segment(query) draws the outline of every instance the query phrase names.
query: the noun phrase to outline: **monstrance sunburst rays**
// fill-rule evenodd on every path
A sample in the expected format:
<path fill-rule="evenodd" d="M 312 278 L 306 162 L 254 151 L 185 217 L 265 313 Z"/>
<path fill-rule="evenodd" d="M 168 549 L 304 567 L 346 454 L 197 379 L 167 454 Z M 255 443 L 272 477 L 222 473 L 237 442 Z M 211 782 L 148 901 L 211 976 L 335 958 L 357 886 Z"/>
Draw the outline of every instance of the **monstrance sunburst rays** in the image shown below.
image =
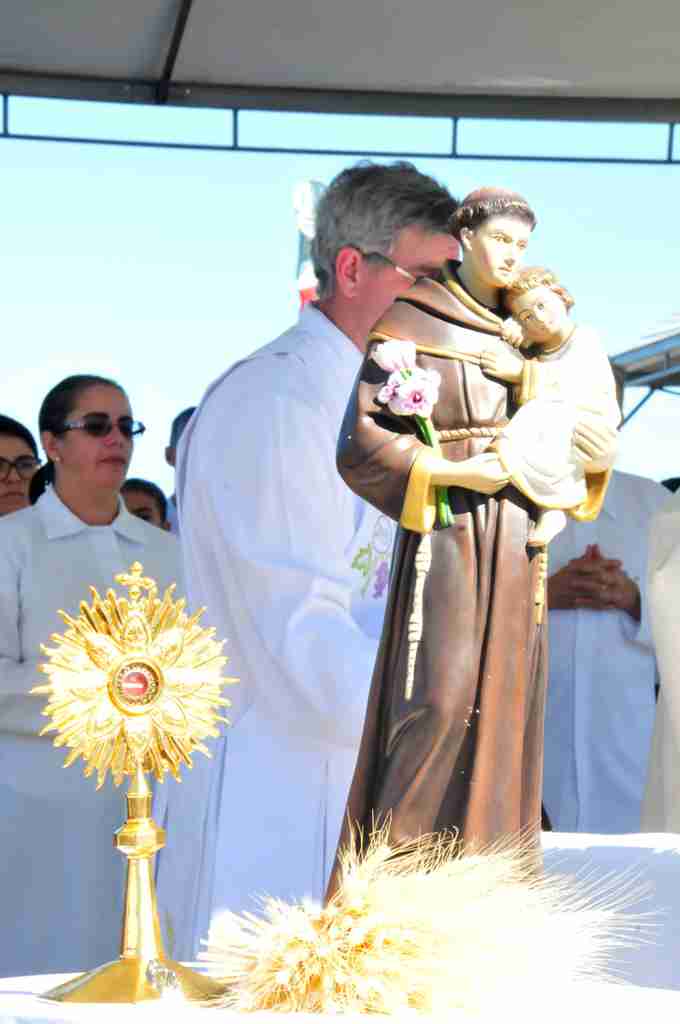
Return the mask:
<path fill-rule="evenodd" d="M 97 773 L 97 789 L 104 784 L 109 769 L 117 786 L 140 767 L 162 780 L 167 771 L 178 779 L 182 762 L 191 768 L 191 752 L 196 749 L 210 756 L 202 740 L 220 735 L 216 723 L 229 721 L 217 711 L 231 703 L 220 694 L 223 684 L 237 681 L 221 674 L 227 658 L 221 654 L 223 644 L 214 639 L 215 630 L 202 628 L 198 623 L 204 609 L 188 617 L 184 599 L 173 601 L 174 584 L 159 598 L 155 581 L 143 576 L 143 566 L 136 561 L 127 573 L 116 575 L 115 580 L 129 591 L 129 597 L 119 596 L 110 588 L 104 598 L 91 587 L 92 603 L 81 602 L 78 618 L 60 612 L 68 627 L 64 634 L 52 634 L 53 647 L 41 647 L 48 660 L 39 667 L 51 680 L 31 692 L 50 694 L 43 713 L 52 720 L 40 733 L 57 732 L 54 745 L 69 748 L 65 767 L 83 757 L 86 776 Z"/>

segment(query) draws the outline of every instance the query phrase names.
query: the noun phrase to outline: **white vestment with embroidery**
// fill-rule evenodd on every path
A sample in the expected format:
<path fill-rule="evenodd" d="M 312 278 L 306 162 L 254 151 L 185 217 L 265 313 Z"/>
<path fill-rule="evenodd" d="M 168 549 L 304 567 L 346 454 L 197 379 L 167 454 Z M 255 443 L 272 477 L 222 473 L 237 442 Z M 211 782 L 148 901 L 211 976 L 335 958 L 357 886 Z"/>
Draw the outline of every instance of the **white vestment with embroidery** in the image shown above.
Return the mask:
<path fill-rule="evenodd" d="M 394 529 L 392 522 L 354 496 L 336 471 L 335 450 L 343 414 L 362 358 L 356 347 L 314 306 L 306 306 L 293 329 L 233 367 L 209 389 L 181 439 L 177 480 L 186 577 L 191 606 L 206 605 L 205 619 L 226 642 L 227 671 L 241 680 L 227 694 L 233 701 L 226 738 L 213 744 L 214 762 L 199 758 L 181 786 L 166 785 L 157 806 L 168 829 L 168 848 L 159 857 L 158 879 L 161 914 L 173 936 L 175 956 L 193 957 L 210 921 L 222 910 L 256 910 L 256 896 L 267 893 L 284 899 L 321 898 L 331 868 L 360 738 L 370 680 L 382 626 Z"/>

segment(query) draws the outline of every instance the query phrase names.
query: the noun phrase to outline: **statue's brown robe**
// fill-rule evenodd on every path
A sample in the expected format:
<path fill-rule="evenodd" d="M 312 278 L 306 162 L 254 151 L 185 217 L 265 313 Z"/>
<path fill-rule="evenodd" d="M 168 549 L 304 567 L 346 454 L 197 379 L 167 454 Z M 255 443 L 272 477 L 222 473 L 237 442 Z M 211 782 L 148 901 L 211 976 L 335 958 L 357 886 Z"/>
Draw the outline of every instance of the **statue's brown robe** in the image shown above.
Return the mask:
<path fill-rule="evenodd" d="M 369 697 L 365 724 L 340 844 L 350 842 L 349 822 L 360 825 L 365 836 L 389 815 L 393 843 L 433 831 L 456 829 L 462 841 L 486 844 L 508 834 L 538 830 L 540 824 L 546 667 L 545 625 L 535 623 L 534 600 L 540 561 L 527 546 L 528 532 L 535 519 L 535 507 L 511 485 L 491 497 L 456 486 L 447 491 L 456 524 L 442 530 L 436 524 L 431 535 L 431 565 L 424 584 L 422 638 L 418 646 L 411 698 L 405 697 L 409 644 L 408 627 L 413 608 L 417 553 L 423 535 L 432 525 L 434 509 L 425 449 L 410 418 L 394 416 L 375 399 L 387 376 L 369 356 L 378 341 L 395 337 L 418 342 L 418 365 L 441 373 L 441 388 L 432 419 L 437 431 L 501 427 L 512 413 L 514 397 L 510 386 L 484 376 L 474 356 L 500 331 L 500 318 L 478 306 L 449 275 L 448 283 L 427 282 L 410 290 L 376 326 L 342 426 L 337 466 L 353 491 L 402 524 L 396 541 L 385 621 Z M 442 455 L 456 462 L 484 451 L 492 437 L 441 441 Z M 335 871 L 329 893 L 337 882 Z"/>

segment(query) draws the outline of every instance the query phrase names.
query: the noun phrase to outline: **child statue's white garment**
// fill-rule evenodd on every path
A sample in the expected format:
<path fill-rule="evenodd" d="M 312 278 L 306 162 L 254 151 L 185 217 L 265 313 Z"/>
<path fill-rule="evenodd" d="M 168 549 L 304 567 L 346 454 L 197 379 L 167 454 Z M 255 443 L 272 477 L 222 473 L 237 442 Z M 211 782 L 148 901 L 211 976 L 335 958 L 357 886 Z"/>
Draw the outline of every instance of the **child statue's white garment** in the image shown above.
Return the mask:
<path fill-rule="evenodd" d="M 499 436 L 494 445 L 515 486 L 542 508 L 569 509 L 581 504 L 586 498 L 585 471 L 574 450 L 573 433 L 583 411 L 599 413 L 612 429 L 616 429 L 620 421 L 614 378 L 608 360 L 598 336 L 590 327 L 576 327 L 568 341 L 556 352 L 536 356 L 537 396 L 521 406 Z"/>

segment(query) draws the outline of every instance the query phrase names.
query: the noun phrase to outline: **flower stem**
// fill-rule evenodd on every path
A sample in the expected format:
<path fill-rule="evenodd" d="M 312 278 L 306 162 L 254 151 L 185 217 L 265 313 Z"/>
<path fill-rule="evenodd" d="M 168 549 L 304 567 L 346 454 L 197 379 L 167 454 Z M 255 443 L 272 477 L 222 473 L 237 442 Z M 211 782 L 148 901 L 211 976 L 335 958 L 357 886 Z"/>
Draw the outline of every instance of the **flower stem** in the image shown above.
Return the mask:
<path fill-rule="evenodd" d="M 441 486 L 436 486 L 435 490 L 436 496 L 437 515 L 440 526 L 445 527 L 453 525 L 455 520 L 451 511 L 448 498 L 448 488 Z M 436 440 L 433 425 L 430 419 L 422 416 L 415 415 L 416 422 L 425 443 L 434 448 L 436 447 Z"/>

